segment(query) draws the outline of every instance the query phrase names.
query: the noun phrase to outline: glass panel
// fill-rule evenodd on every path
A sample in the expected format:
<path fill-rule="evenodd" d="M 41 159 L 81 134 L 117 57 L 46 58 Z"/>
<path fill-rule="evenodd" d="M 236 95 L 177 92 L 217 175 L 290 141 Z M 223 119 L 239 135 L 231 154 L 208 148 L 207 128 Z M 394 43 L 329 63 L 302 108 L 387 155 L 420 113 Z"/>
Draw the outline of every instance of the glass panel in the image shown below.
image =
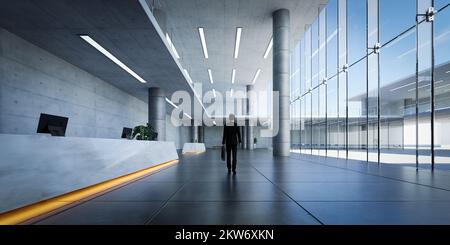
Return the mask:
<path fill-rule="evenodd" d="M 380 144 L 380 152 L 381 150 L 380 162 L 391 164 L 401 164 L 415 166 L 415 152 L 416 132 L 415 128 L 416 122 L 415 104 L 416 64 L 416 31 L 413 29 L 381 49 L 380 58 Z M 381 34 L 386 30 L 380 29 Z"/>
<path fill-rule="evenodd" d="M 337 77 L 334 77 L 327 82 L 327 104 L 328 102 L 327 111 L 327 130 L 328 136 L 327 134 L 328 153 L 327 151 L 329 157 L 338 157 L 338 124 L 337 120 L 338 116 L 338 109 L 337 105 L 338 100 L 337 95 L 338 88 L 337 83 Z"/>
<path fill-rule="evenodd" d="M 366 1 L 356 0 L 348 0 L 348 31 L 348 47 L 352 47 L 348 51 L 348 63 L 351 64 L 366 56 L 367 52 L 366 41 Z"/>
<path fill-rule="evenodd" d="M 300 58 L 300 73 L 299 71 L 300 79 L 300 85 L 301 91 L 300 95 L 303 95 L 306 91 L 306 66 L 305 47 L 305 42 L 302 40 L 300 43 L 300 54 L 299 52 Z"/>
<path fill-rule="evenodd" d="M 450 127 L 450 7 L 448 7 L 437 14 L 435 21 L 435 104 L 435 126 L 434 131 L 435 153 L 435 169 L 450 170 L 450 137 L 448 137 L 448 130 Z M 435 3 L 444 2 L 444 1 L 435 0 Z"/>
<path fill-rule="evenodd" d="M 320 13 L 319 18 L 319 70 L 319 78 L 318 76 L 319 83 L 323 81 L 326 76 L 326 38 L 327 40 L 326 31 L 326 12 L 325 10 Z"/>
<path fill-rule="evenodd" d="M 318 127 L 318 141 L 319 155 L 326 156 L 326 143 L 325 139 L 326 129 L 325 124 L 326 126 L 326 86 L 322 85 L 319 88 L 319 107 L 317 127 Z M 319 16 L 319 79 L 318 77 L 319 83 L 322 83 L 326 77 L 326 38 L 327 40 L 326 31 L 326 10 L 322 10 Z"/>
<path fill-rule="evenodd" d="M 450 0 L 434 0 L 436 10 L 439 10 L 446 6 L 450 4 Z"/>
<path fill-rule="evenodd" d="M 368 85 L 367 111 L 368 115 L 368 161 L 378 163 L 379 159 L 378 158 L 378 83 L 379 81 L 378 64 L 379 55 L 369 50 L 370 54 L 367 59 Z M 379 42 L 378 31 L 378 0 L 368 0 L 367 3 L 367 39 L 368 47 L 375 47 L 375 44 Z"/>
<path fill-rule="evenodd" d="M 304 41 L 305 39 L 305 51 L 304 55 L 305 63 L 305 92 L 309 90 L 311 87 L 311 42 L 311 29 L 308 29 L 305 34 Z"/>
<path fill-rule="evenodd" d="M 336 75 L 338 71 L 337 42 L 338 41 L 337 36 L 338 32 L 337 27 L 337 0 L 331 0 L 327 6 L 326 10 L 327 22 L 326 26 L 327 30 L 327 42 L 326 51 L 327 59 L 326 63 L 327 69 L 327 77 L 330 78 Z"/>
<path fill-rule="evenodd" d="M 319 81 L 319 41 L 319 30 L 318 19 L 316 19 L 311 28 L 311 32 L 312 38 L 311 37 L 312 43 L 311 42 L 312 48 L 311 61 L 312 63 L 312 87 L 314 87 L 318 85 Z"/>
<path fill-rule="evenodd" d="M 302 140 L 304 143 L 304 151 L 303 153 L 307 154 L 311 154 L 312 137 L 312 133 L 311 112 L 311 95 L 309 92 L 304 98 L 304 109 L 301 111 L 304 112 L 304 116 L 301 118 L 304 118 L 304 136 Z"/>
<path fill-rule="evenodd" d="M 293 84 L 291 92 L 292 96 L 291 100 L 295 100 L 299 95 L 300 97 L 300 45 L 297 45 L 292 54 L 292 58 L 291 77 L 291 83 Z"/>
<path fill-rule="evenodd" d="M 366 67 L 366 60 L 364 59 L 350 68 L 348 74 L 348 85 L 350 89 L 348 91 L 348 145 L 349 150 L 348 155 L 349 159 L 365 161 L 367 160 L 367 109 L 366 104 L 367 98 Z"/>
<path fill-rule="evenodd" d="M 380 33 L 381 43 L 384 44 L 399 35 L 403 32 L 410 28 L 415 26 L 416 18 L 416 5 L 415 0 L 379 0 L 380 12 L 380 29 L 383 31 Z"/>
<path fill-rule="evenodd" d="M 319 155 L 324 156 L 326 156 L 326 86 L 322 84 L 319 88 L 319 108 L 318 123 L 317 121 L 319 134 L 318 136 L 319 140 Z"/>
<path fill-rule="evenodd" d="M 417 134 L 418 161 L 420 167 L 431 168 L 431 91 L 432 69 L 432 47 L 431 43 L 432 37 L 432 22 L 427 22 L 425 21 L 418 25 L 417 44 L 418 72 L 418 88 L 417 92 L 418 104 L 417 125 L 418 127 Z M 425 14 L 430 6 L 432 6 L 432 0 L 417 0 L 417 8 L 418 14 Z M 419 22 L 426 19 L 422 16 L 418 18 Z M 416 92 L 415 88 L 412 89 Z"/>
<path fill-rule="evenodd" d="M 306 121 L 306 97 L 302 97 L 300 101 L 301 113 L 301 148 L 300 150 L 302 154 L 309 154 L 306 152 L 307 147 L 306 143 L 308 138 L 306 134 L 307 130 Z"/>
<path fill-rule="evenodd" d="M 320 133 L 318 124 L 319 108 L 319 96 L 318 89 L 314 89 L 312 92 L 312 114 L 311 118 L 312 122 L 312 134 L 313 132 L 312 139 L 312 154 L 314 155 L 318 155 L 319 153 L 319 141 Z"/>
<path fill-rule="evenodd" d="M 346 147 L 347 148 L 346 141 L 347 133 L 346 129 L 347 109 L 347 72 L 341 72 L 338 77 L 338 118 L 338 137 L 339 153 L 338 157 L 343 158 L 347 157 Z M 339 62 L 339 67 L 343 68 L 347 63 L 347 24 L 346 11 L 347 7 L 346 4 L 346 0 L 340 0 L 339 2 L 338 9 L 339 13 L 338 18 L 339 34 L 338 32 Z"/>

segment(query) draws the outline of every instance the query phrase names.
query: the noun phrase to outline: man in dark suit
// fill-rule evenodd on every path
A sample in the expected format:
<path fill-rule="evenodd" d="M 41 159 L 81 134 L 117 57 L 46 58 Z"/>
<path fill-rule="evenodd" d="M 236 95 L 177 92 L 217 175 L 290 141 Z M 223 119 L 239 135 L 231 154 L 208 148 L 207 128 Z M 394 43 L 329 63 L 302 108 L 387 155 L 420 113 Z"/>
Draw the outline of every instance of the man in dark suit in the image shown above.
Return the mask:
<path fill-rule="evenodd" d="M 238 144 L 241 144 L 241 136 L 239 127 L 237 125 L 234 114 L 230 114 L 229 118 L 229 122 L 225 125 L 223 133 L 223 137 L 222 144 L 226 146 L 227 157 L 227 161 L 228 173 L 230 174 L 232 169 L 234 175 L 236 174 L 237 156 L 237 148 Z"/>

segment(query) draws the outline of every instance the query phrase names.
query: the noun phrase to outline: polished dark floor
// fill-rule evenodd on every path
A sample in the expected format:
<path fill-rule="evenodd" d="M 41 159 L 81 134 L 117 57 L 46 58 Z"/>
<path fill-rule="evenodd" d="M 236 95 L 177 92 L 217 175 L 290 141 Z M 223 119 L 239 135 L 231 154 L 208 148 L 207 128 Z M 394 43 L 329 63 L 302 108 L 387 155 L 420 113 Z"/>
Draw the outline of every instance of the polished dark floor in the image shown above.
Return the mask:
<path fill-rule="evenodd" d="M 183 156 L 178 164 L 154 174 L 37 222 L 36 224 L 202 224 L 310 225 L 331 224 L 450 224 L 450 190 L 444 182 L 450 183 L 450 176 L 441 178 L 437 186 L 429 173 L 412 171 L 408 168 L 403 169 L 378 166 L 369 166 L 365 163 L 342 161 L 331 159 L 326 160 L 295 155 L 290 158 L 274 158 L 269 151 L 260 150 L 252 152 L 238 151 L 238 174 L 234 176 L 227 174 L 225 162 L 220 161 L 219 151 L 209 149 L 207 153 L 191 156 Z"/>

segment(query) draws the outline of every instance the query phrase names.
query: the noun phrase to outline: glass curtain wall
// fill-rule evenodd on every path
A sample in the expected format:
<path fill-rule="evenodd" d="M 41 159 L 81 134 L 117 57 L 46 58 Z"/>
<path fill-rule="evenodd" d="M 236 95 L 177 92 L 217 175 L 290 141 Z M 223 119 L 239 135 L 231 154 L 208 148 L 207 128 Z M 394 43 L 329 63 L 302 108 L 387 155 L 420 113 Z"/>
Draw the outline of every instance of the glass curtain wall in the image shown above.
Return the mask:
<path fill-rule="evenodd" d="M 326 31 L 327 35 L 326 44 L 326 74 L 327 82 L 326 80 L 327 94 L 326 93 L 327 109 L 327 156 L 332 157 L 338 157 L 338 85 L 337 77 L 338 69 L 338 11 L 338 4 L 337 0 L 330 0 L 326 8 Z"/>
<path fill-rule="evenodd" d="M 434 146 L 435 168 L 439 169 L 450 170 L 450 139 L 445 132 L 447 132 L 450 127 L 450 7 L 447 7 L 450 1 L 448 0 L 435 0 L 435 8 L 439 11 L 436 15 L 434 26 L 434 54 L 435 58 L 434 69 L 435 90 L 434 97 L 435 102 L 434 129 Z"/>
<path fill-rule="evenodd" d="M 366 1 L 356 0 L 348 0 L 348 16 L 348 28 L 347 32 L 348 36 L 348 51 L 348 59 L 350 66 L 348 72 L 348 97 L 347 101 L 348 109 L 348 159 L 367 161 L 367 78 L 366 71 L 367 67 L 365 58 L 367 51 L 366 42 Z"/>
<path fill-rule="evenodd" d="M 300 62 L 293 64 L 293 70 L 299 70 L 299 79 L 290 81 L 300 84 L 298 99 L 292 102 L 292 113 L 300 118 L 291 117 L 299 126 L 292 125 L 297 130 L 301 140 L 293 143 L 293 148 L 304 154 L 310 154 L 382 164 L 393 164 L 417 168 L 450 170 L 450 141 L 445 129 L 450 128 L 450 0 L 330 0 L 325 8 L 319 12 L 316 20 L 307 28 L 298 49 Z"/>

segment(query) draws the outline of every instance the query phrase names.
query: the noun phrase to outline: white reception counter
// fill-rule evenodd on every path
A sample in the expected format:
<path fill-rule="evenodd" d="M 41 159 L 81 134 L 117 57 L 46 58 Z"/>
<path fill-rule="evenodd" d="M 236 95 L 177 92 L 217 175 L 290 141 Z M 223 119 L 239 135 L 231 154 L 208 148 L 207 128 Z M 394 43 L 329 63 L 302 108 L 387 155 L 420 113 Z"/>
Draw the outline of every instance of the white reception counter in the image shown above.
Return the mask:
<path fill-rule="evenodd" d="M 63 194 L 99 183 L 114 178 L 132 173 L 162 163 L 178 159 L 176 148 L 173 142 L 134 141 L 117 139 L 80 138 L 54 137 L 43 135 L 12 135 L 0 134 L 0 213 Z"/>

